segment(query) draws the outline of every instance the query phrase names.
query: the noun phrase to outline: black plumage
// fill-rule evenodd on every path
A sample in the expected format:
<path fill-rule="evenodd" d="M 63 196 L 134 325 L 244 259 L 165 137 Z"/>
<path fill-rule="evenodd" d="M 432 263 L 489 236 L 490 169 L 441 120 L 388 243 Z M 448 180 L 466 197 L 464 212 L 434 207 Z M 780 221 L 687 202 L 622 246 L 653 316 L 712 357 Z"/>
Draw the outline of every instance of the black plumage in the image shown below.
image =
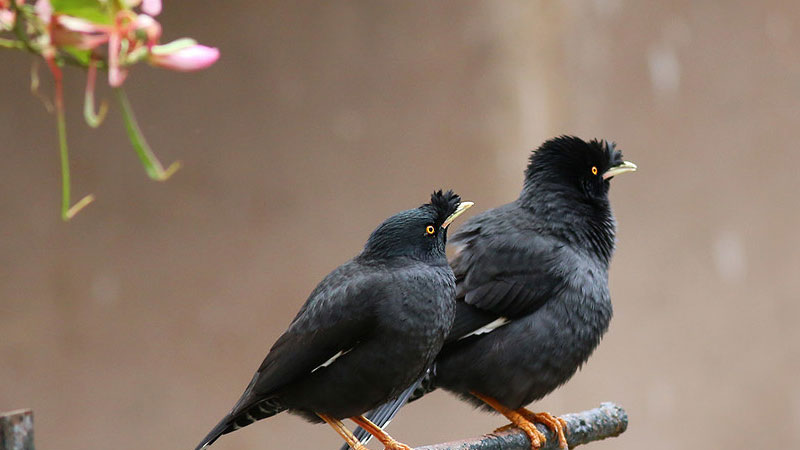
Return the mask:
<path fill-rule="evenodd" d="M 220 436 L 285 410 L 302 416 L 312 422 L 326 421 L 347 439 L 346 432 L 339 419 L 355 417 L 399 395 L 428 369 L 442 345 L 454 318 L 455 278 L 445 256 L 447 227 L 453 219 L 471 205 L 452 192 L 437 191 L 431 197 L 431 202 L 418 208 L 399 213 L 384 221 L 371 235 L 361 253 L 326 276 L 313 291 L 284 334 L 276 341 L 232 411 L 203 439 L 198 448 L 205 448 Z M 408 448 L 395 442 L 398 448 Z"/>
<path fill-rule="evenodd" d="M 450 240 L 456 252 L 451 262 L 457 281 L 456 297 L 457 307 L 453 328 L 431 371 L 407 393 L 411 401 L 436 388 L 443 388 L 482 408 L 501 412 L 528 432 L 534 448 L 543 437 L 529 421 L 541 421 L 554 428 L 559 428 L 559 421 L 546 413 L 534 414 L 522 407 L 541 398 L 566 382 L 589 357 L 608 328 L 612 313 L 608 284 L 608 268 L 615 244 L 615 222 L 608 198 L 609 181 L 614 175 L 635 170 L 636 166 L 624 160 L 614 144 L 595 140 L 587 142 L 575 137 L 562 136 L 546 142 L 532 154 L 525 176 L 524 186 L 518 199 L 468 220 Z M 388 422 L 402 405 L 394 401 L 369 414 L 381 426 Z"/>

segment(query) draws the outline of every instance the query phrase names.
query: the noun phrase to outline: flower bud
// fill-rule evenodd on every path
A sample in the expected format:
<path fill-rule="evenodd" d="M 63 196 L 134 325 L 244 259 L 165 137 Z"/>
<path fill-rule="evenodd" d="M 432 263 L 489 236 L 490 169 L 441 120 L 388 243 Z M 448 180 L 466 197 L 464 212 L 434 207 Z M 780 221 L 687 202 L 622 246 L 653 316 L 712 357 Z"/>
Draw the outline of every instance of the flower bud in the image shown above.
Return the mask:
<path fill-rule="evenodd" d="M 219 57 L 219 49 L 201 45 L 190 39 L 181 39 L 168 44 L 153 46 L 151 52 L 149 59 L 150 63 L 157 66 L 178 71 L 193 71 L 203 69 L 208 67 L 215 63 Z"/>

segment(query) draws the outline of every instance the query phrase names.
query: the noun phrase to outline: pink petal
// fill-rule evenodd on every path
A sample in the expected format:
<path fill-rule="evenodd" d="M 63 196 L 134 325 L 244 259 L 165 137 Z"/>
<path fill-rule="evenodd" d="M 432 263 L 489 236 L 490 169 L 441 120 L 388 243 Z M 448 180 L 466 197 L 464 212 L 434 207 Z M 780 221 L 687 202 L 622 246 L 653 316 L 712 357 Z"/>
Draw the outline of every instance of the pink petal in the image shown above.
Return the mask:
<path fill-rule="evenodd" d="M 10 10 L 0 10 L 0 30 L 10 30 L 13 28 L 15 21 L 15 13 Z"/>
<path fill-rule="evenodd" d="M 168 54 L 155 54 L 151 53 L 150 62 L 158 66 L 177 71 L 194 71 L 204 69 L 210 66 L 218 60 L 219 56 L 219 49 L 197 44 L 173 52 Z"/>
<path fill-rule="evenodd" d="M 52 14 L 53 10 L 49 0 L 38 0 L 34 6 L 34 11 L 36 14 L 44 23 L 49 24 Z"/>
<path fill-rule="evenodd" d="M 148 38 L 148 46 L 151 47 L 157 43 L 161 35 L 162 31 L 161 25 L 152 17 L 146 14 L 139 14 L 136 18 L 134 23 L 136 29 L 145 31 Z"/>
<path fill-rule="evenodd" d="M 82 49 L 93 49 L 106 42 L 109 38 L 110 29 L 108 26 L 95 24 L 86 20 L 69 16 L 61 15 L 54 15 L 50 30 L 50 36 L 52 44 L 59 46 L 72 45 Z"/>
<path fill-rule="evenodd" d="M 162 4 L 161 0 L 143 0 L 142 5 L 142 11 L 151 16 L 155 16 L 161 13 L 162 8 Z"/>
<path fill-rule="evenodd" d="M 98 25 L 86 20 L 70 16 L 60 15 L 57 18 L 59 24 L 68 30 L 83 33 L 104 33 L 109 30 L 109 26 Z"/>
<path fill-rule="evenodd" d="M 127 71 L 119 67 L 120 37 L 118 33 L 111 33 L 109 41 L 108 67 L 109 84 L 113 87 L 118 87 L 122 85 L 127 75 Z"/>
<path fill-rule="evenodd" d="M 94 49 L 101 45 L 106 43 L 109 39 L 108 35 L 101 35 L 97 36 L 84 36 L 79 43 L 76 44 L 77 47 L 81 49 L 88 50 Z"/>
<path fill-rule="evenodd" d="M 117 87 L 121 86 L 124 82 L 128 74 L 127 70 L 118 68 L 109 69 L 109 84 L 113 87 Z"/>

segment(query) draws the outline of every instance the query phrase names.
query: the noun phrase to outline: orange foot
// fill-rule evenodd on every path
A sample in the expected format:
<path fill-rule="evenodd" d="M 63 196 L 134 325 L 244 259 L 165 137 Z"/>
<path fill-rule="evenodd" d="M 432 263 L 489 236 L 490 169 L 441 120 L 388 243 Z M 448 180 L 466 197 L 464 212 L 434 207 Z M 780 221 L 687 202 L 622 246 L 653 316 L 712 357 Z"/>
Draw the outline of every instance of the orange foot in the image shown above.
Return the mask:
<path fill-rule="evenodd" d="M 546 436 L 535 427 L 534 423 L 518 412 L 505 407 L 496 400 L 490 397 L 479 394 L 473 391 L 472 394 L 503 415 L 511 421 L 510 425 L 495 430 L 496 432 L 503 431 L 513 427 L 519 428 L 527 434 L 531 442 L 532 450 L 537 450 L 546 443 Z"/>
<path fill-rule="evenodd" d="M 521 408 L 516 411 L 532 423 L 541 423 L 551 429 L 558 438 L 559 442 L 559 447 L 566 450 L 568 447 L 567 441 L 565 435 L 565 431 L 567 424 L 565 420 L 559 417 L 556 417 L 546 412 L 535 413 L 530 411 L 525 408 Z"/>
<path fill-rule="evenodd" d="M 517 422 L 509 418 L 512 422 L 512 423 L 494 430 L 495 433 L 507 431 L 516 429 L 520 429 L 527 434 L 531 442 L 532 450 L 537 450 L 546 443 L 546 436 L 537 429 L 534 424 L 524 419 Z"/>
<path fill-rule="evenodd" d="M 347 443 L 352 450 L 370 450 L 362 444 L 358 440 L 349 429 L 347 429 L 341 421 L 325 414 L 318 413 L 316 414 L 332 427 Z"/>
<path fill-rule="evenodd" d="M 410 447 L 397 441 L 387 434 L 379 427 L 362 415 L 363 416 L 356 416 L 349 418 L 355 423 L 360 426 L 366 431 L 372 435 L 382 443 L 386 450 L 414 450 Z"/>

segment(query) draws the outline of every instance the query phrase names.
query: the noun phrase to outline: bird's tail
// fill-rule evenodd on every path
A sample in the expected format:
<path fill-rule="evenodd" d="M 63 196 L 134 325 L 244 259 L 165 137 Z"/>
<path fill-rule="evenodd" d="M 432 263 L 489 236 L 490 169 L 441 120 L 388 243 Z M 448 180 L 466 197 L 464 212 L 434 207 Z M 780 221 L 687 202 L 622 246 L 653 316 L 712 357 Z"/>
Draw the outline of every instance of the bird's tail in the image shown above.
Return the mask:
<path fill-rule="evenodd" d="M 287 409 L 275 399 L 268 398 L 242 408 L 238 403 L 233 412 L 225 416 L 208 434 L 194 450 L 201 450 L 205 449 L 216 441 L 220 436 L 234 431 L 251 424 L 257 421 L 277 414 Z"/>
<path fill-rule="evenodd" d="M 388 402 L 370 411 L 366 417 L 383 430 L 405 404 L 416 400 L 436 389 L 434 382 L 434 369 L 431 369 L 417 381 L 408 388 L 396 399 Z M 354 431 L 355 437 L 363 444 L 367 444 L 373 436 L 360 427 L 357 427 Z M 349 450 L 352 448 L 348 444 L 344 444 L 339 450 Z"/>
<path fill-rule="evenodd" d="M 232 416 L 229 414 L 221 420 L 206 436 L 194 450 L 203 450 L 212 444 L 221 436 L 227 432 L 232 422 Z"/>

